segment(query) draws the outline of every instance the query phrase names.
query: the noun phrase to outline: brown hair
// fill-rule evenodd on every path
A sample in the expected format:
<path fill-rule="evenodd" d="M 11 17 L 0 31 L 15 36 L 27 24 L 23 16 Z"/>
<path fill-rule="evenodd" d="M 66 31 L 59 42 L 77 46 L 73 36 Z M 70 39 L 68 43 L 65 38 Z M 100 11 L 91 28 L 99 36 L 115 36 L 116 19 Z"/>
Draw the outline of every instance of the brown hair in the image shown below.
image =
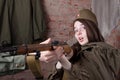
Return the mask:
<path fill-rule="evenodd" d="M 78 19 L 80 18 L 76 19 L 73 23 L 73 26 L 75 22 L 78 21 L 84 24 L 85 26 L 86 32 L 87 30 L 87 35 L 89 42 L 104 42 L 104 39 L 98 28 L 98 25 L 91 21 L 86 19 Z"/>

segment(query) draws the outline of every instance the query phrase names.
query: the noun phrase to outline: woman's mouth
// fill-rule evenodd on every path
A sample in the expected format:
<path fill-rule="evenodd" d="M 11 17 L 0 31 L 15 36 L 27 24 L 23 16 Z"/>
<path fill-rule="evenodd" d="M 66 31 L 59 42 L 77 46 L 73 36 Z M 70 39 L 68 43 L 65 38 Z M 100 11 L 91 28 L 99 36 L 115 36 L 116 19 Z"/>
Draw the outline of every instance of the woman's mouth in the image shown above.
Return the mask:
<path fill-rule="evenodd" d="M 82 38 L 81 36 L 79 39 L 80 42 L 83 42 L 84 40 L 83 36 Z"/>

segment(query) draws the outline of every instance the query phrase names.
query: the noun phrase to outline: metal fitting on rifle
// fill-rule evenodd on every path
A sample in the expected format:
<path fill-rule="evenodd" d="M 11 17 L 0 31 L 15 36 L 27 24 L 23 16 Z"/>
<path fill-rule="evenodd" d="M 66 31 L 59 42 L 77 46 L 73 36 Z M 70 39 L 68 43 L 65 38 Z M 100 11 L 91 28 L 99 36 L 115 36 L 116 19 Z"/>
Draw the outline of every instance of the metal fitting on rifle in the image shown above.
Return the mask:
<path fill-rule="evenodd" d="M 41 55 L 40 51 L 36 51 L 35 59 L 39 59 Z"/>

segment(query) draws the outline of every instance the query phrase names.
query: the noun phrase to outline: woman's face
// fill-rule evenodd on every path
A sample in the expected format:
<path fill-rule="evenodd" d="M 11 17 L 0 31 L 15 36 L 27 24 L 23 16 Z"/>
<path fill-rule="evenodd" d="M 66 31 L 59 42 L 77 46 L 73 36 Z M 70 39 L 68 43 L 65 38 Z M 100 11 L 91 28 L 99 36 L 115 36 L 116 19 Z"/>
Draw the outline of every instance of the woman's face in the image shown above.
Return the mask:
<path fill-rule="evenodd" d="M 85 27 L 81 22 L 77 21 L 74 23 L 74 28 L 75 36 L 80 45 L 84 45 L 84 44 L 88 43 L 88 39 L 87 34 Z"/>

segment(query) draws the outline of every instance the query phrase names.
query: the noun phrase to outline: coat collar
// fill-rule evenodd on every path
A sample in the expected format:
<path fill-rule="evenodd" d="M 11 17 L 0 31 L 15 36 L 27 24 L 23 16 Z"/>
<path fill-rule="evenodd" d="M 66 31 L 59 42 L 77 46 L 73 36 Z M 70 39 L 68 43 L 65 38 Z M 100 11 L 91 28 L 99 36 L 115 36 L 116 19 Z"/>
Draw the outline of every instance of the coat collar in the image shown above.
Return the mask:
<path fill-rule="evenodd" d="M 81 50 L 83 51 L 88 49 L 92 49 L 94 47 L 98 46 L 98 44 L 102 44 L 102 42 L 92 42 L 90 43 L 89 43 L 85 45 L 81 46 Z"/>

